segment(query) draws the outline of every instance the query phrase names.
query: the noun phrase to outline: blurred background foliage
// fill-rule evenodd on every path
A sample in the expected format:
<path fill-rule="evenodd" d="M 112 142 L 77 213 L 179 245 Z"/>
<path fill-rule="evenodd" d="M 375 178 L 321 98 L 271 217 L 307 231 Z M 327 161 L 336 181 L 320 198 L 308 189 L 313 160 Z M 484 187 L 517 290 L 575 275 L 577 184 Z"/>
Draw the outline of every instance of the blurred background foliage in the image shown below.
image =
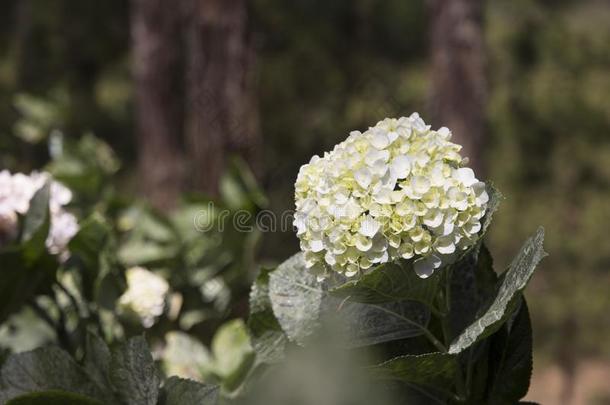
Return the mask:
<path fill-rule="evenodd" d="M 483 151 L 487 175 L 506 196 L 489 236 L 499 269 L 506 265 L 526 235 L 540 223 L 547 229 L 546 251 L 550 252 L 528 291 L 538 357 L 570 370 L 580 356 L 610 358 L 610 293 L 610 238 L 607 232 L 610 216 L 610 5 L 604 0 L 487 0 L 484 11 L 488 95 L 485 116 L 487 142 Z M 182 316 L 171 322 L 186 322 L 180 329 L 191 331 L 209 345 L 218 321 L 244 315 L 249 283 L 255 274 L 256 263 L 276 263 L 298 249 L 297 239 L 289 232 L 244 235 L 230 232 L 203 236 L 192 228 L 192 213 L 209 209 L 207 196 L 186 194 L 178 209 L 167 216 L 134 199 L 139 179 L 135 171 L 139 148 L 134 133 L 134 88 L 130 74 L 129 1 L 4 0 L 0 20 L 0 167 L 25 172 L 44 166 L 75 191 L 75 207 L 84 217 L 98 211 L 110 218 L 120 247 L 117 266 L 144 265 L 167 276 L 184 301 Z M 253 66 L 264 165 L 258 176 L 262 191 L 256 188 L 242 161 L 234 162 L 222 182 L 216 208 L 257 210 L 268 208 L 277 213 L 293 208 L 293 184 L 300 165 L 344 139 L 351 129 L 362 129 L 384 117 L 406 115 L 418 110 L 426 120 L 429 105 L 430 69 L 425 1 L 385 0 L 296 1 L 254 0 L 248 3 L 249 21 L 256 57 Z M 33 328 L 30 336 L 48 336 Z M 215 325 L 197 329 L 198 325 L 209 321 Z M 14 322 L 26 322 L 30 313 Z"/>

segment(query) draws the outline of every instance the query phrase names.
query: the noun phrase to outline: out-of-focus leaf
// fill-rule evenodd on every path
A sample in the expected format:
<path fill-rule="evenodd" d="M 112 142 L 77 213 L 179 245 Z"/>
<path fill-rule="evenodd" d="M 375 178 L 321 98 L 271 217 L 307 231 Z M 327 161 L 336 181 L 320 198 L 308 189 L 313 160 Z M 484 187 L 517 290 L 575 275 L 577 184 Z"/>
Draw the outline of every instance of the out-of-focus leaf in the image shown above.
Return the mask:
<path fill-rule="evenodd" d="M 448 390 L 452 385 L 455 375 L 458 366 L 456 356 L 445 353 L 436 352 L 427 354 L 417 355 L 410 355 L 400 356 L 375 366 L 368 367 L 367 369 L 374 377 L 384 379 L 395 379 L 410 383 Z"/>
<path fill-rule="evenodd" d="M 223 387 L 229 391 L 236 389 L 241 383 L 248 372 L 254 359 L 254 352 L 250 344 L 249 337 L 245 325 L 241 319 L 237 319 L 229 322 L 220 327 L 213 339 L 211 346 L 214 361 L 213 372 L 223 379 Z"/>
<path fill-rule="evenodd" d="M 257 355 L 257 361 L 265 363 L 274 363 L 279 362 L 283 358 L 286 345 L 288 341 L 286 336 L 274 315 L 269 296 L 269 274 L 274 270 L 262 268 L 252 287 L 250 294 L 250 313 L 247 324 L 250 334 L 252 346 Z"/>
<path fill-rule="evenodd" d="M 202 370 L 211 367 L 212 359 L 210 354 L 206 347 L 198 340 L 185 333 L 176 331 L 172 331 L 165 334 L 166 345 L 162 357 L 162 363 L 166 374 L 170 376 L 175 376 L 197 380 L 203 379 Z"/>
<path fill-rule="evenodd" d="M 85 372 L 67 353 L 56 347 L 47 347 L 10 356 L 3 366 L 0 372 L 0 403 L 24 394 L 39 391 L 60 390 L 95 398 L 99 397 L 100 391 L 89 379 Z"/>
<path fill-rule="evenodd" d="M 39 392 L 19 396 L 8 401 L 6 405 L 103 405 L 103 403 L 97 400 L 81 395 L 63 391 L 55 390 Z"/>
<path fill-rule="evenodd" d="M 302 253 L 298 253 L 293 256 L 278 266 L 278 268 L 269 275 L 269 296 L 275 317 L 290 340 L 302 344 L 319 328 L 320 314 L 324 292 L 316 278 L 305 266 Z"/>
<path fill-rule="evenodd" d="M 153 242 L 149 242 L 138 240 L 130 241 L 122 245 L 118 253 L 120 261 L 126 266 L 130 266 L 141 265 L 145 266 L 173 259 L 177 253 L 177 248 L 173 245 L 163 245 Z"/>
<path fill-rule="evenodd" d="M 100 256 L 106 246 L 110 233 L 110 227 L 104 218 L 98 214 L 94 214 L 81 223 L 79 231 L 70 241 L 68 247 L 72 255 L 71 261 L 77 265 L 80 271 L 82 282 L 83 295 L 88 299 L 92 300 L 94 293 L 94 289 L 99 277 L 104 277 L 101 273 Z"/>
<path fill-rule="evenodd" d="M 495 299 L 485 313 L 473 323 L 455 339 L 449 348 L 449 352 L 454 354 L 459 353 L 471 346 L 475 343 L 497 331 L 513 312 L 520 300 L 522 290 L 525 288 L 537 265 L 546 255 L 543 249 L 544 230 L 540 227 L 535 235 L 526 241 L 524 245 L 505 273 L 501 276 Z"/>
<path fill-rule="evenodd" d="M 160 379 L 151 354 L 144 338 L 140 337 L 135 337 L 130 339 L 124 344 L 112 351 L 110 374 L 111 381 L 116 390 L 119 397 L 125 404 L 132 405 L 156 405 L 159 393 Z"/>
<path fill-rule="evenodd" d="M 191 380 L 182 379 L 177 377 L 171 377 L 166 382 L 162 390 L 162 398 L 159 405 L 216 405 L 218 402 L 219 391 L 218 386 L 204 385 Z"/>
<path fill-rule="evenodd" d="M 47 182 L 34 194 L 30 201 L 29 209 L 24 218 L 21 236 L 21 242 L 23 246 L 25 258 L 29 261 L 33 261 L 46 249 L 45 244 L 50 227 L 49 207 L 50 191 L 50 183 Z"/>
<path fill-rule="evenodd" d="M 492 404 L 505 405 L 516 403 L 528 393 L 532 371 L 532 334 L 530 318 L 526 302 L 523 298 L 520 306 L 513 318 L 508 321 L 491 339 L 490 356 L 490 368 L 493 372 L 490 383 L 488 403 Z"/>
<path fill-rule="evenodd" d="M 40 254 L 32 263 L 32 255 L 27 255 L 23 245 L 16 247 L 12 247 L 4 251 L 0 252 L 0 276 L 2 280 L 0 284 L 0 323 L 13 313 L 21 309 L 22 305 L 32 298 L 38 293 L 48 291 L 52 282 L 54 281 L 58 265 L 56 258 L 44 250 Z"/>

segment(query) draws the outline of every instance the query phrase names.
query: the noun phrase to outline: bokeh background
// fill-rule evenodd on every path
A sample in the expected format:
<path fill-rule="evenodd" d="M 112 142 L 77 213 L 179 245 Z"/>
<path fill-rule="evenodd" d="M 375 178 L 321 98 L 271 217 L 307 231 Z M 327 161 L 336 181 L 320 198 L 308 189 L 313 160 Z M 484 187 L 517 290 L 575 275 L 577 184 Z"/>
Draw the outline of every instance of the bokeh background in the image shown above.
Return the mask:
<path fill-rule="evenodd" d="M 120 196 L 141 198 L 160 211 L 170 211 L 191 195 L 231 196 L 232 184 L 222 179 L 227 171 L 241 171 L 251 181 L 249 166 L 262 191 L 257 206 L 279 213 L 293 208 L 293 184 L 300 166 L 345 138 L 350 130 L 366 128 L 386 116 L 402 116 L 417 110 L 427 122 L 452 128 L 481 177 L 493 181 L 506 197 L 490 232 L 489 241 L 498 269 L 504 268 L 523 240 L 541 223 L 547 230 L 546 249 L 549 253 L 526 293 L 534 321 L 535 371 L 530 398 L 545 404 L 610 404 L 610 235 L 610 2 L 603 0 L 464 0 L 442 1 L 404 0 L 249 0 L 131 0 L 3 0 L 0 9 L 0 168 L 28 172 L 48 165 L 59 142 L 74 143 L 93 134 L 112 147 L 122 164 L 112 180 Z M 297 238 L 290 232 L 263 233 L 252 259 L 257 263 L 276 263 L 298 249 Z"/>

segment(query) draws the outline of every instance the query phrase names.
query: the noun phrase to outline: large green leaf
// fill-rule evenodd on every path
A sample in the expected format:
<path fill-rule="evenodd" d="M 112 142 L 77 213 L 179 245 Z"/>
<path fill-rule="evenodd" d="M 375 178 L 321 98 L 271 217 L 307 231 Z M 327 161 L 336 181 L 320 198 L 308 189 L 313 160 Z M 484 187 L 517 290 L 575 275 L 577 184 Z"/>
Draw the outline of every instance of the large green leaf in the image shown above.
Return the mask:
<path fill-rule="evenodd" d="M 355 301 L 374 304 L 404 300 L 414 300 L 431 305 L 438 291 L 441 272 L 436 272 L 426 279 L 420 278 L 415 272 L 412 266 L 412 261 L 401 260 L 378 266 L 372 271 L 355 280 L 346 282 L 331 290 L 331 294 L 342 297 L 349 297 Z"/>
<path fill-rule="evenodd" d="M 324 311 L 323 316 L 330 318 L 331 324 L 338 328 L 345 337 L 345 346 L 350 348 L 374 345 L 391 341 L 417 336 L 422 334 L 430 319 L 430 312 L 423 304 L 413 301 L 400 301 L 377 304 L 367 304 L 345 300 L 341 301 L 334 297 L 326 296 L 324 300 Z"/>
<path fill-rule="evenodd" d="M 25 394 L 8 401 L 6 405 L 103 405 L 103 403 L 97 400 L 81 395 L 63 391 L 52 390 L 50 391 L 38 392 L 29 394 Z"/>
<path fill-rule="evenodd" d="M 488 404 L 506 405 L 516 403 L 527 394 L 529 387 L 532 370 L 532 332 L 528 309 L 524 298 L 519 308 L 513 318 L 508 321 L 491 339 L 490 356 L 490 370 L 494 370 L 489 385 L 489 391 Z"/>
<path fill-rule="evenodd" d="M 375 378 L 400 380 L 404 382 L 422 385 L 449 390 L 453 382 L 458 365 L 456 356 L 445 353 L 436 352 L 419 355 L 406 355 L 397 357 L 375 366 L 368 367 L 367 369 Z"/>
<path fill-rule="evenodd" d="M 304 265 L 302 254 L 298 253 L 280 265 L 276 270 L 269 273 L 269 297 L 274 315 L 282 329 L 291 341 L 302 344 L 321 327 L 323 321 L 328 319 L 335 329 L 339 328 L 346 338 L 345 344 L 349 347 L 365 346 L 420 335 L 429 320 L 429 311 L 422 304 L 407 300 L 399 300 L 377 304 L 369 304 L 354 302 L 350 299 L 341 300 L 329 295 L 323 283 L 317 281 L 315 277 Z M 274 322 L 268 317 L 267 322 Z"/>
<path fill-rule="evenodd" d="M 502 274 L 495 298 L 484 314 L 469 326 L 454 340 L 449 349 L 449 353 L 459 353 L 471 346 L 475 343 L 497 331 L 510 316 L 518 304 L 522 291 L 526 286 L 540 260 L 546 255 L 543 249 L 544 230 L 540 227 L 535 235 L 527 240 L 517 256 L 513 261 L 506 272 Z"/>
<path fill-rule="evenodd" d="M 69 354 L 56 347 L 47 347 L 10 356 L 3 366 L 0 372 L 0 403 L 24 394 L 40 391 L 58 390 L 71 392 L 89 397 L 96 398 L 100 396 L 100 391 L 90 380 L 85 372 L 72 358 Z"/>
<path fill-rule="evenodd" d="M 250 313 L 247 324 L 250 335 L 251 344 L 257 355 L 257 362 L 273 364 L 279 362 L 283 357 L 288 340 L 280 325 L 274 315 L 269 295 L 269 274 L 274 270 L 262 268 L 252 286 L 250 294 Z"/>
<path fill-rule="evenodd" d="M 302 344 L 319 328 L 320 314 L 324 292 L 316 278 L 305 266 L 302 253 L 297 253 L 283 263 L 269 275 L 269 295 L 274 315 L 290 340 Z"/>
<path fill-rule="evenodd" d="M 165 382 L 162 392 L 162 398 L 159 405 L 216 405 L 218 402 L 218 396 L 219 390 L 217 386 L 205 385 L 191 380 L 183 379 L 176 377 L 171 377 Z"/>
<path fill-rule="evenodd" d="M 130 339 L 124 344 L 112 351 L 112 355 L 110 371 L 110 379 L 120 398 L 125 404 L 132 405 L 155 405 L 157 401 L 160 382 L 159 376 L 147 344 L 143 337 L 135 337 Z"/>

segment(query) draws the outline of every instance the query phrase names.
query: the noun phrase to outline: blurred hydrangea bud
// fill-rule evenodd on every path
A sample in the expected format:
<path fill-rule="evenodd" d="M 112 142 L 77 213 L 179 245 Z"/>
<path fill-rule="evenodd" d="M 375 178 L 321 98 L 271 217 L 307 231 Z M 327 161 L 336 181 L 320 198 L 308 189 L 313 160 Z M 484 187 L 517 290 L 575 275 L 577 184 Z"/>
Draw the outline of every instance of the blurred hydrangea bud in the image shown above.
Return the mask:
<path fill-rule="evenodd" d="M 12 240 L 17 236 L 18 230 L 17 214 L 24 215 L 28 212 L 31 198 L 47 181 L 51 181 L 49 206 L 50 214 L 50 230 L 46 242 L 47 247 L 51 253 L 58 254 L 65 259 L 67 252 L 67 245 L 71 238 L 78 232 L 79 228 L 76 218 L 63 208 L 72 200 L 72 192 L 57 181 L 53 181 L 49 173 L 33 172 L 29 175 L 18 173 L 12 174 L 5 170 L 0 172 L 0 243 L 6 243 Z"/>
<path fill-rule="evenodd" d="M 166 304 L 166 298 L 169 291 L 169 284 L 164 278 L 142 267 L 133 267 L 126 270 L 127 289 L 119 299 L 119 305 L 125 309 L 134 313 L 138 317 L 145 328 L 150 328 L 155 322 L 158 317 L 163 314 Z"/>
<path fill-rule="evenodd" d="M 451 132 L 443 127 L 436 131 L 430 129 L 415 112 L 408 118 L 386 119 L 364 132 L 353 131 L 348 138 L 322 157 L 314 156 L 309 163 L 301 167 L 295 186 L 296 213 L 294 223 L 307 266 L 322 280 L 329 275 L 329 270 L 352 277 L 376 265 L 400 258 L 413 260 L 415 270 L 421 278 L 428 277 L 438 268 L 455 260 L 457 254 L 475 244 L 489 198 L 484 184 L 478 180 L 459 153 L 461 146 L 450 142 Z"/>

